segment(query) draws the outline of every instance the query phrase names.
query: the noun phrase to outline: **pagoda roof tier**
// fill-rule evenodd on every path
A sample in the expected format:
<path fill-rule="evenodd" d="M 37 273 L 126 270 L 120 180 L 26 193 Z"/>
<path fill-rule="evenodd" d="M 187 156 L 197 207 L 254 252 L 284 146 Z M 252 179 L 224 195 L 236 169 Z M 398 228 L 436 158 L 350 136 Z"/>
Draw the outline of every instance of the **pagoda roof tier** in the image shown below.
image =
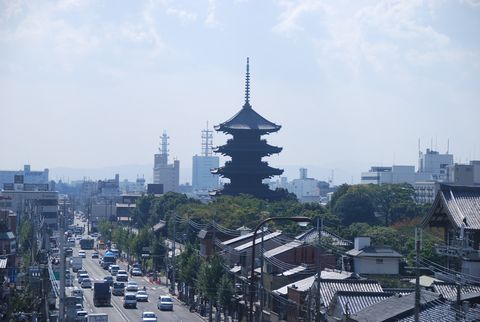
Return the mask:
<path fill-rule="evenodd" d="M 262 162 L 254 164 L 233 164 L 231 161 L 226 162 L 224 167 L 217 168 L 212 170 L 211 174 L 218 174 L 224 176 L 228 178 L 230 177 L 239 175 L 251 177 L 258 177 L 265 178 L 270 177 L 276 175 L 280 175 L 285 171 L 282 169 L 275 168 L 268 166 L 267 162 Z"/>
<path fill-rule="evenodd" d="M 236 187 L 228 183 L 224 185 L 223 190 L 216 190 L 209 193 L 213 196 L 228 195 L 234 195 L 247 194 L 252 195 L 258 198 L 262 198 L 275 200 L 279 199 L 280 196 L 278 192 L 269 189 L 268 185 L 264 184 L 259 185 L 254 187 L 250 186 L 248 188 L 250 189 L 243 189 L 246 187 Z"/>
<path fill-rule="evenodd" d="M 274 146 L 267 144 L 266 140 L 262 140 L 257 142 L 251 143 L 239 143 L 232 139 L 229 139 L 226 144 L 215 148 L 214 152 L 218 153 L 222 153 L 224 155 L 231 155 L 237 153 L 242 153 L 242 154 L 246 152 L 254 154 L 259 154 L 263 156 L 279 153 L 281 152 L 283 148 Z"/>
<path fill-rule="evenodd" d="M 246 102 L 241 110 L 230 119 L 225 122 L 215 126 L 215 130 L 224 132 L 229 133 L 237 131 L 251 130 L 256 131 L 263 133 L 275 132 L 280 130 L 281 126 L 269 121 L 253 110 L 249 102 Z"/>

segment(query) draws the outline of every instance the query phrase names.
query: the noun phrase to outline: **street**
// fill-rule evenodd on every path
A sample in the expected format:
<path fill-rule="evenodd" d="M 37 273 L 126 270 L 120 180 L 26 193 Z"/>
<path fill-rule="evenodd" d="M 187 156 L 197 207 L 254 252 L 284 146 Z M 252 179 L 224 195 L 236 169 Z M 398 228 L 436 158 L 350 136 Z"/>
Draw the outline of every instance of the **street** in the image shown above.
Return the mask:
<path fill-rule="evenodd" d="M 138 284 L 139 290 L 145 286 L 149 297 L 147 302 L 137 302 L 137 309 L 127 309 L 123 308 L 123 296 L 116 296 L 112 295 L 112 307 L 95 307 L 93 304 L 93 289 L 84 289 L 84 309 L 89 313 L 107 313 L 109 316 L 109 321 L 141 321 L 141 314 L 145 311 L 153 311 L 157 316 L 158 321 L 204 321 L 197 314 L 189 312 L 188 308 L 181 303 L 176 298 L 172 297 L 174 304 L 174 311 L 160 311 L 157 307 L 157 300 L 160 295 L 169 295 L 167 286 L 150 283 L 147 277 L 133 277 L 129 275 L 129 281 L 134 279 Z M 97 280 L 103 280 L 104 277 L 110 275 L 108 271 L 101 268 L 98 259 L 91 259 L 92 250 L 86 250 L 86 257 L 83 261 L 83 267 L 88 273 L 92 281 Z M 77 256 L 80 247 L 77 241 L 73 256 Z M 127 270 L 126 263 L 117 262 L 121 269 Z M 80 287 L 76 279 L 73 287 Z"/>

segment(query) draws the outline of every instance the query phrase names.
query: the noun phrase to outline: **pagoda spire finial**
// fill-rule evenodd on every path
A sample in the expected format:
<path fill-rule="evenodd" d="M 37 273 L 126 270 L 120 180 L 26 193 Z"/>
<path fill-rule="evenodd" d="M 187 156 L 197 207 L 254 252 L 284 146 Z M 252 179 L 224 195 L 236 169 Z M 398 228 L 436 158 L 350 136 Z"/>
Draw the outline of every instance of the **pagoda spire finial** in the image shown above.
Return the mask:
<path fill-rule="evenodd" d="M 244 107 L 251 107 L 250 102 L 250 81 L 249 62 L 249 57 L 247 57 L 246 74 L 245 93 L 245 102 Z"/>

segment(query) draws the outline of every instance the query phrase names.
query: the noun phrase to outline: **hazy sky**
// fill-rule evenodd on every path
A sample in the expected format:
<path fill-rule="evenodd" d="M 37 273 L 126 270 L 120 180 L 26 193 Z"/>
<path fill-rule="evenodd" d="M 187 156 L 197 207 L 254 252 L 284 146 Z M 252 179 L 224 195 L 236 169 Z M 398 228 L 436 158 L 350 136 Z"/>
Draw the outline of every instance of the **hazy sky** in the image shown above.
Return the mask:
<path fill-rule="evenodd" d="M 268 137 L 271 144 L 284 146 L 283 153 L 270 159 L 274 166 L 295 165 L 345 171 L 356 178 L 371 165 L 416 164 L 418 138 L 423 150 L 431 145 L 444 153 L 449 138 L 451 151 L 457 162 L 480 158 L 480 0 L 440 1 L 401 0 L 397 1 L 287 0 L 93 1 L 10 1 L 0 0 L 0 169 L 17 169 L 29 162 L 34 169 L 62 167 L 91 168 L 130 164 L 151 164 L 163 130 L 169 133 L 171 155 L 181 160 L 182 168 L 190 167 L 192 155 L 200 152 L 200 132 L 208 123 L 219 124 L 232 116 L 243 106 L 245 61 L 250 56 L 252 81 L 251 102 L 256 111 L 283 128 Z M 228 137 L 216 133 L 213 144 L 223 144 Z"/>

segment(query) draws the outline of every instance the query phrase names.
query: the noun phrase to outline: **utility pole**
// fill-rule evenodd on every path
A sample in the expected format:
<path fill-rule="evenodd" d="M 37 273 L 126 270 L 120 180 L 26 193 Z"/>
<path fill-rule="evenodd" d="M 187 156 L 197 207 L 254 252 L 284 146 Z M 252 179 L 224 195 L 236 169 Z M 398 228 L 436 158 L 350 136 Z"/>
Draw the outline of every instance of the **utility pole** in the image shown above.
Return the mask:
<path fill-rule="evenodd" d="M 176 287 L 175 278 L 175 264 L 176 244 L 176 213 L 174 213 L 174 219 L 173 217 L 174 222 L 173 233 L 173 240 L 172 245 L 173 243 L 172 256 L 172 281 L 171 283 L 172 293 L 175 294 L 175 285 Z"/>
<path fill-rule="evenodd" d="M 264 240 L 265 230 L 263 230 L 261 238 L 261 248 L 260 252 L 261 256 L 260 279 L 259 290 L 260 310 L 260 322 L 263 322 L 263 318 L 264 296 L 264 290 L 263 292 L 264 286 L 263 275 L 264 255 Z"/>
<path fill-rule="evenodd" d="M 318 242 L 316 254 L 316 260 L 317 282 L 316 303 L 315 317 L 315 321 L 318 322 L 320 321 L 320 301 L 321 297 L 320 292 L 320 279 L 321 275 L 320 264 L 320 258 L 321 236 L 321 231 L 323 228 L 323 219 L 321 219 L 319 215 L 317 218 L 317 231 L 318 237 L 317 235 Z"/>
<path fill-rule="evenodd" d="M 420 247 L 421 247 L 420 238 L 421 231 L 419 227 L 415 227 L 415 250 L 416 254 L 415 269 L 415 299 L 414 316 L 414 320 L 415 322 L 419 322 L 420 304 L 420 290 L 419 273 Z"/>
<path fill-rule="evenodd" d="M 64 227 L 66 212 L 66 201 L 64 198 L 63 203 L 63 209 L 62 214 L 59 219 L 60 219 L 60 237 L 59 235 L 60 241 L 60 291 L 59 312 L 59 322 L 64 322 L 65 316 L 65 248 L 64 244 L 65 240 L 65 227 Z"/>

